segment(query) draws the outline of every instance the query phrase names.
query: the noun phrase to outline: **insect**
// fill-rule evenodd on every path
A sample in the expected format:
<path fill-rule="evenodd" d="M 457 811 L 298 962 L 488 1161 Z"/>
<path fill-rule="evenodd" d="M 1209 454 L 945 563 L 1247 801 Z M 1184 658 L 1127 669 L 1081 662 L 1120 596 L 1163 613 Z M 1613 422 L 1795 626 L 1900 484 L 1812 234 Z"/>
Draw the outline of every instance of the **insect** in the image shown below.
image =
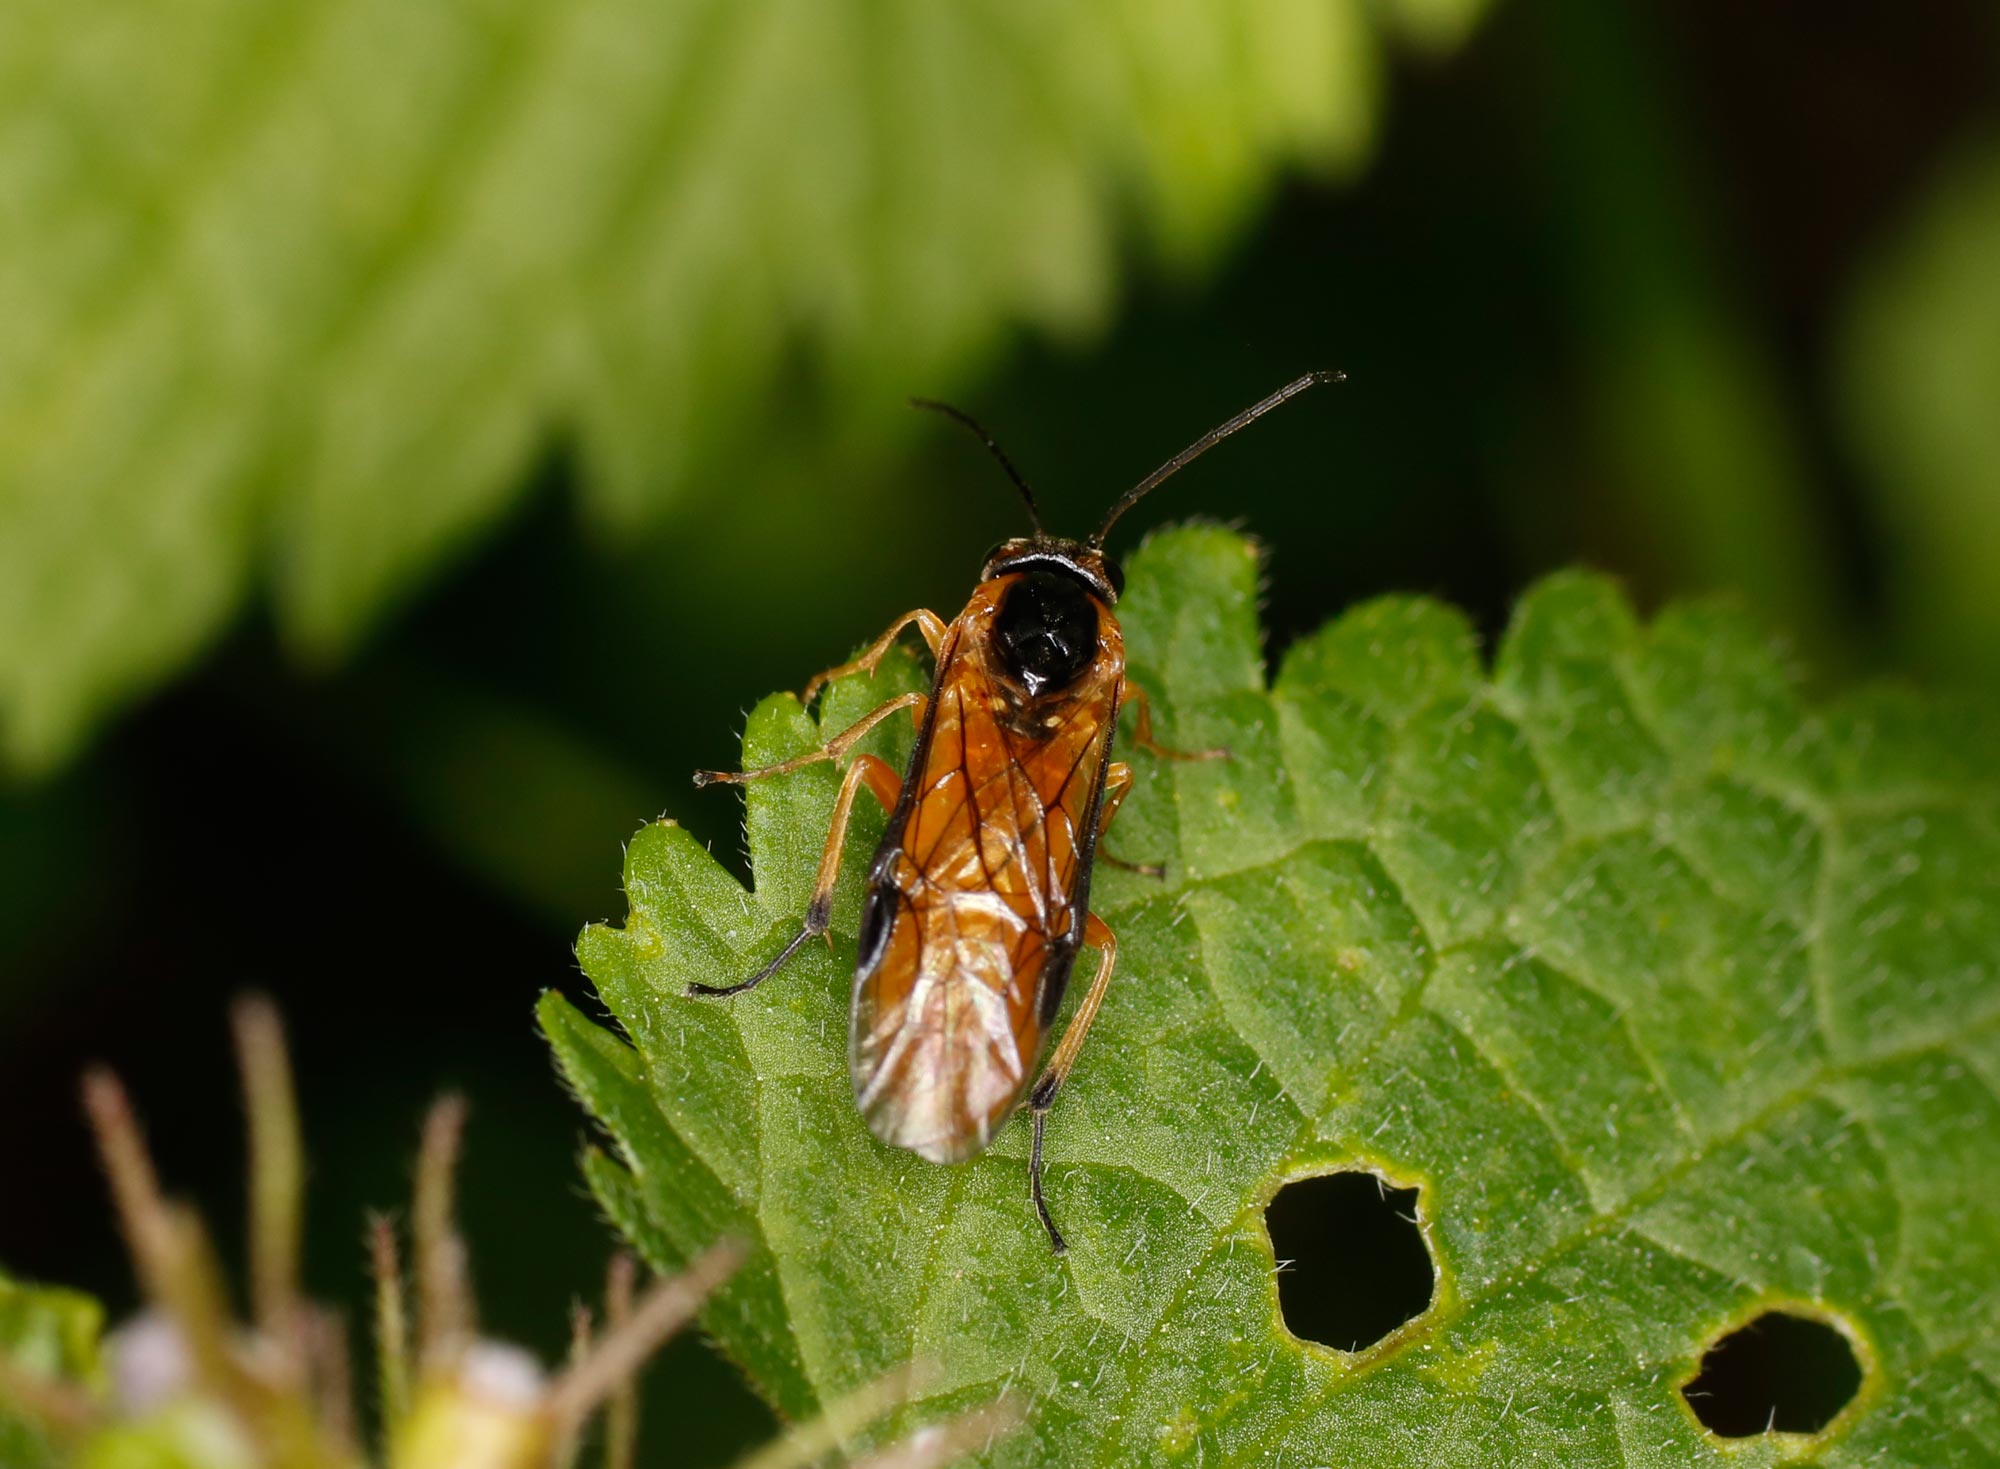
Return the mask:
<path fill-rule="evenodd" d="M 918 732 L 905 774 L 864 752 L 849 766 L 837 797 L 811 899 L 800 931 L 761 970 L 736 984 L 690 986 L 691 995 L 742 994 L 777 973 L 811 938 L 829 933 L 831 903 L 854 802 L 864 786 L 890 815 L 868 873 L 851 1010 L 849 1058 L 857 1105 L 876 1138 L 941 1164 L 979 1154 L 1026 1097 L 1033 1122 L 1029 1192 L 1055 1252 L 1067 1250 L 1045 1196 L 1042 1159 L 1045 1118 L 1100 1008 L 1116 962 L 1116 936 L 1088 905 L 1098 843 L 1133 784 L 1132 768 L 1111 756 L 1121 706 L 1135 705 L 1134 744 L 1166 759 L 1220 759 L 1227 751 L 1177 752 L 1154 741 L 1147 695 L 1127 678 L 1121 632 L 1113 610 L 1123 589 L 1122 570 L 1102 549 L 1110 529 L 1144 495 L 1213 446 L 1315 384 L 1341 380 L 1337 372 L 1301 376 L 1204 435 L 1123 494 L 1091 537 L 1079 542 L 1045 533 L 1032 490 L 984 428 L 949 405 L 911 400 L 955 420 L 983 440 L 1026 502 L 1033 534 L 1003 542 L 988 555 L 969 603 L 950 624 L 922 608 L 898 618 L 862 655 L 813 677 L 801 697 L 807 705 L 832 679 L 874 670 L 905 629 L 916 626 L 936 660 L 931 690 L 890 699 L 813 752 L 754 771 L 696 773 L 695 784 L 742 783 L 785 775 L 817 761 L 842 761 L 871 729 L 903 709 L 910 710 Z M 1079 951 L 1087 945 L 1100 953 L 1095 975 L 1053 1054 L 1032 1082 Z"/>

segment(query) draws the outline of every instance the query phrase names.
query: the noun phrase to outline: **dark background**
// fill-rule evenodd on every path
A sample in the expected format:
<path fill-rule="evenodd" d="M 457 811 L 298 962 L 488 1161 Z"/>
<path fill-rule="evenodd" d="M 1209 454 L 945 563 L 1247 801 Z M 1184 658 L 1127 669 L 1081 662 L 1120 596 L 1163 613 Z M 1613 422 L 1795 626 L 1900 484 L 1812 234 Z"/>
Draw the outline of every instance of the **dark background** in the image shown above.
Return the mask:
<path fill-rule="evenodd" d="M 529 1013 L 544 986 L 585 998 L 569 948 L 581 922 L 619 917 L 618 846 L 640 821 L 665 810 L 735 860 L 740 807 L 730 793 L 689 789 L 693 767 L 731 764 L 740 710 L 830 662 L 911 605 L 956 610 L 985 547 L 1019 528 L 1018 506 L 977 449 L 940 423 L 911 461 L 876 479 L 700 494 L 645 543 L 601 545 L 577 517 L 564 445 L 552 443 L 524 508 L 337 673 L 302 675 L 253 616 L 193 675 L 122 720 L 62 776 L 0 794 L 0 1180 L 0 1259 L 24 1276 L 81 1284 L 123 1311 L 134 1298 L 73 1101 L 80 1066 L 110 1060 L 134 1088 L 170 1183 L 202 1202 L 232 1251 L 240 1244 L 241 1142 L 224 1007 L 246 987 L 273 992 L 291 1017 L 313 1166 L 311 1285 L 359 1310 L 363 1208 L 400 1205 L 422 1106 L 447 1084 L 473 1099 L 463 1210 L 491 1328 L 557 1355 L 572 1295 L 594 1290 L 609 1246 L 573 1167 L 585 1121 L 556 1085 Z M 1243 524 L 1271 547 L 1268 617 L 1274 648 L 1356 599 L 1387 590 L 1429 591 L 1465 604 L 1489 633 L 1535 574 L 1579 560 L 1621 573 L 1645 607 L 1677 591 L 1729 585 L 1825 675 L 1844 679 L 1923 663 L 1897 631 L 1881 522 L 1828 384 L 1833 340 L 1851 283 L 1951 150 L 1995 118 L 1995 20 L 1975 5 L 1651 3 L 1625 7 L 1504 0 L 1455 59 L 1399 69 L 1377 159 L 1353 187 L 1289 190 L 1218 275 L 1195 283 L 1139 275 L 1112 331 L 1083 351 L 1024 339 L 999 374 L 965 397 L 1039 486 L 1051 525 L 1080 531 L 1120 489 L 1204 429 L 1308 366 L 1346 368 L 1352 382 L 1307 397 L 1187 473 L 1120 529 L 1127 548 L 1148 525 L 1204 512 Z M 1763 386 L 1802 490 L 1766 505 L 1762 540 L 1717 550 L 1701 526 L 1733 512 L 1726 481 L 1659 490 L 1655 445 L 1605 404 L 1647 378 L 1659 332 L 1691 321 Z M 651 1373 L 652 1422 L 691 1464 L 720 1463 L 763 1431 L 763 1413 L 725 1367 L 689 1341 Z"/>

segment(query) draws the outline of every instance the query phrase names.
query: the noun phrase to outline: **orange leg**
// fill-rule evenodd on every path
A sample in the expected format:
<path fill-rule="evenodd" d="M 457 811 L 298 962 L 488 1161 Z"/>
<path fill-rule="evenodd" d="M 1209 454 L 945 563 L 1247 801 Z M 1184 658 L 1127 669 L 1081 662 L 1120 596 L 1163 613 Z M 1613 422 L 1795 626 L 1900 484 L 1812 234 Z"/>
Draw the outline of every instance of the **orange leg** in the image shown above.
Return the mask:
<path fill-rule="evenodd" d="M 1231 752 L 1225 747 L 1196 751 L 1180 751 L 1160 745 L 1153 736 L 1151 702 L 1144 688 L 1128 680 L 1123 685 L 1125 700 L 1137 708 L 1133 744 L 1160 758 L 1179 761 L 1206 761 L 1230 758 Z"/>
<path fill-rule="evenodd" d="M 927 696 L 910 692 L 887 701 L 821 747 L 780 763 L 750 771 L 740 772 L 696 771 L 693 779 L 697 789 L 713 783 L 743 784 L 753 780 L 790 773 L 820 761 L 838 761 L 875 726 L 900 709 L 910 708 L 918 722 Z"/>
<path fill-rule="evenodd" d="M 746 980 L 725 987 L 691 983 L 688 994 L 711 997 L 734 995 L 751 989 L 776 972 L 811 938 L 828 933 L 832 895 L 840 870 L 844 841 L 855 797 L 860 787 L 865 783 L 885 810 L 893 810 L 900 793 L 900 779 L 892 768 L 874 755 L 862 754 L 848 770 L 837 799 L 811 900 L 801 929 L 774 959 Z M 885 712 L 878 710 L 869 723 Z M 884 709 L 895 708 L 895 700 Z"/>
<path fill-rule="evenodd" d="M 1100 835 L 1108 829 L 1134 783 L 1134 774 L 1129 764 L 1114 760 L 1107 769 L 1102 814 L 1099 825 Z"/>
<path fill-rule="evenodd" d="M 1065 1254 L 1067 1246 L 1048 1209 L 1043 1186 L 1043 1138 L 1045 1119 L 1058 1090 L 1070 1070 L 1102 1002 L 1115 965 L 1117 945 L 1114 934 L 1096 913 L 1088 914 L 1084 932 L 1085 943 L 1101 950 L 1100 966 L 1077 1011 L 1030 1096 L 1032 1122 L 1031 1195 L 1039 1217 L 1057 1254 Z"/>
<path fill-rule="evenodd" d="M 1127 861 L 1112 854 L 1104 844 L 1104 837 L 1133 784 L 1134 777 L 1130 766 L 1123 762 L 1113 762 L 1107 772 L 1103 808 L 1099 823 L 1097 855 L 1112 866 L 1158 879 L 1164 879 L 1165 869 L 1162 864 L 1144 864 Z"/>
<path fill-rule="evenodd" d="M 919 608 L 905 614 L 894 622 L 864 653 L 849 662 L 827 669 L 812 678 L 801 695 L 801 703 L 810 706 L 816 694 L 829 682 L 856 672 L 872 674 L 902 631 L 913 623 L 918 626 L 933 656 L 939 652 L 948 626 L 930 610 Z"/>

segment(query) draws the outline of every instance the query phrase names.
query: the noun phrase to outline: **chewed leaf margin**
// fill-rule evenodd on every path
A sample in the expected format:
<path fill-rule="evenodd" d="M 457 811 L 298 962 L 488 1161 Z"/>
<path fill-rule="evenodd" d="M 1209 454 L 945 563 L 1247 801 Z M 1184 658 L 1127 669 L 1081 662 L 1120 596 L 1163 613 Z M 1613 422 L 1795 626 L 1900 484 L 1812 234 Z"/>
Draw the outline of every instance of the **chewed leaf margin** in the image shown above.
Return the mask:
<path fill-rule="evenodd" d="M 1134 558 L 1119 616 L 1168 743 L 1231 748 L 1228 763 L 1169 766 L 1143 756 L 1114 850 L 1169 866 L 1166 882 L 1100 868 L 1094 902 L 1120 936 L 1120 977 L 1049 1125 L 1050 1187 L 1074 1249 L 1052 1259 L 1027 1206 L 1020 1127 L 973 1164 L 942 1169 L 874 1144 L 853 1112 L 842 1055 L 860 866 L 880 822 L 852 835 L 832 945 L 727 1005 L 685 1000 L 686 982 L 749 972 L 797 922 L 838 776 L 824 767 L 749 792 L 750 891 L 669 822 L 645 827 L 626 852 L 627 924 L 586 930 L 578 954 L 624 1039 L 549 996 L 541 1015 L 564 1072 L 609 1137 L 585 1170 L 605 1211 L 656 1263 L 672 1264 L 722 1230 L 753 1240 L 758 1258 L 707 1324 L 769 1398 L 790 1415 L 913 1357 L 931 1363 L 939 1403 L 1010 1387 L 1036 1404 L 1031 1433 L 995 1452 L 1003 1463 L 1262 1462 L 1597 1464 L 1740 1462 L 1973 1463 L 2000 1450 L 2000 1242 L 1988 1180 L 2000 1171 L 2000 795 L 1984 756 L 2000 729 L 1991 709 L 1876 688 L 1815 706 L 1769 642 L 1719 604 L 1674 606 L 1644 625 L 1607 579 L 1565 573 L 1524 597 L 1488 669 L 1462 616 L 1425 598 L 1364 603 L 1287 650 L 1268 687 L 1256 616 L 1257 556 L 1240 536 L 1204 526 L 1156 536 Z M 1286 1176 L 1351 1165 L 1421 1186 L 1440 1287 L 1430 1309 L 1379 1350 L 1356 1357 L 1295 1342 L 1283 1332 L 1261 1206 Z M 1677 1396 L 1714 1333 L 1762 1298 L 1817 1303 L 1852 1329 L 1871 1365 L 1855 1403 L 1821 1435 L 1720 1446 Z M 761 703 L 746 730 L 746 764 L 795 754 L 922 676 L 913 660 L 836 689 L 818 726 L 786 695 Z"/>

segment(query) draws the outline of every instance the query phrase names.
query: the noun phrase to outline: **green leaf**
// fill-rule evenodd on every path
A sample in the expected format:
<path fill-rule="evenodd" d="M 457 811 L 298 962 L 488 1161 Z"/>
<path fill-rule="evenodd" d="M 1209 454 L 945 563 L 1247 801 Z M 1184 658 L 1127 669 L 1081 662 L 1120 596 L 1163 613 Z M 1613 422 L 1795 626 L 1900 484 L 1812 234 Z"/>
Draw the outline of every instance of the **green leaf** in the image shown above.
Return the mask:
<path fill-rule="evenodd" d="M 96 1377 L 98 1336 L 103 1312 L 95 1300 L 71 1289 L 22 1284 L 0 1273 L 0 1351 L 16 1367 L 46 1378 L 88 1381 Z"/>
<path fill-rule="evenodd" d="M 95 1300 L 72 1290 L 23 1284 L 0 1273 L 0 1357 L 8 1373 L 66 1385 L 93 1385 L 99 1376 L 98 1341 L 103 1312 Z M 54 1450 L 40 1428 L 15 1412 L 0 1381 L 0 1463 L 11 1469 L 35 1469 L 55 1463 Z"/>
<path fill-rule="evenodd" d="M 1443 44 L 1463 33 L 1481 0 L 1202 0 L 1111 7 L 1017 0 L 877 6 L 854 0 L 586 0 L 553 6 L 524 0 L 316 0 L 93 7 L 21 0 L 0 17 L 0 655 L 0 754 L 28 768 L 53 763 L 100 714 L 194 655 L 261 582 L 300 652 L 332 657 L 505 509 L 554 435 L 576 446 L 597 517 L 622 534 L 691 484 L 739 483 L 806 442 L 823 477 L 828 456 L 874 453 L 903 431 L 902 394 L 948 387 L 991 361 L 1024 325 L 1072 338 L 1102 321 L 1112 303 L 1128 221 L 1172 268 L 1212 261 L 1289 166 L 1345 174 L 1371 150 L 1385 28 Z"/>
<path fill-rule="evenodd" d="M 912 1356 L 936 1363 L 935 1399 L 957 1404 L 1009 1387 L 1033 1402 L 1033 1429 L 992 1456 L 1005 1464 L 1974 1465 L 2000 1452 L 2000 802 L 1992 714 L 1876 690 L 1813 706 L 1766 643 L 1726 609 L 1678 606 L 1643 627 L 1612 585 L 1588 575 L 1554 577 L 1524 598 L 1488 673 L 1459 614 L 1419 598 L 1369 602 L 1290 648 L 1269 687 L 1262 674 L 1254 549 L 1235 534 L 1199 527 L 1156 537 L 1133 559 L 1121 612 L 1135 676 L 1155 694 L 1168 743 L 1231 748 L 1230 762 L 1168 766 L 1135 752 L 1140 782 L 1111 838 L 1120 855 L 1169 863 L 1166 882 L 1101 869 L 1094 899 L 1120 939 L 1118 979 L 1048 1124 L 1051 1197 L 1072 1249 L 1053 1257 L 1028 1203 L 1023 1122 L 972 1164 L 941 1168 L 874 1142 L 855 1113 L 843 1057 L 860 870 L 880 824 L 850 836 L 834 941 L 734 1001 L 684 999 L 685 985 L 746 975 L 797 926 L 838 777 L 823 765 L 749 789 L 750 891 L 669 821 L 645 827 L 626 851 L 627 924 L 585 930 L 578 952 L 622 1039 L 551 994 L 540 1012 L 564 1074 L 610 1138 L 585 1169 L 609 1216 L 663 1268 L 724 1231 L 758 1252 L 706 1325 L 782 1411 L 796 1415 Z M 1440 1284 L 1428 1310 L 1377 1348 L 1352 1355 L 1299 1342 L 1282 1325 L 1262 1204 L 1293 1175 L 1362 1168 L 1413 1186 Z M 1855 1403 L 1821 1436 L 1763 1435 L 1725 1449 L 1698 1425 L 1678 1393 L 1715 1337 L 1772 1302 L 1809 1308 L 1841 1323 L 1868 1372 Z M 803 751 L 823 734 L 788 695 L 750 716 L 746 764 Z M 824 732 L 921 677 L 913 660 L 833 691 Z"/>
<path fill-rule="evenodd" d="M 1950 160 L 1904 227 L 1857 284 L 1841 342 L 1842 416 L 1868 468 L 1890 557 L 1892 592 L 1904 633 L 1917 652 L 1942 669 L 2000 679 L 2000 530 L 2000 418 L 1990 406 L 2000 398 L 2000 247 L 2000 140 L 1989 136 Z"/>
<path fill-rule="evenodd" d="M 169 1404 L 138 1422 L 111 1422 L 92 1432 L 79 1446 L 65 1469 L 264 1469 L 246 1443 L 241 1429 L 221 1407 L 202 1399 L 192 1398 Z"/>

